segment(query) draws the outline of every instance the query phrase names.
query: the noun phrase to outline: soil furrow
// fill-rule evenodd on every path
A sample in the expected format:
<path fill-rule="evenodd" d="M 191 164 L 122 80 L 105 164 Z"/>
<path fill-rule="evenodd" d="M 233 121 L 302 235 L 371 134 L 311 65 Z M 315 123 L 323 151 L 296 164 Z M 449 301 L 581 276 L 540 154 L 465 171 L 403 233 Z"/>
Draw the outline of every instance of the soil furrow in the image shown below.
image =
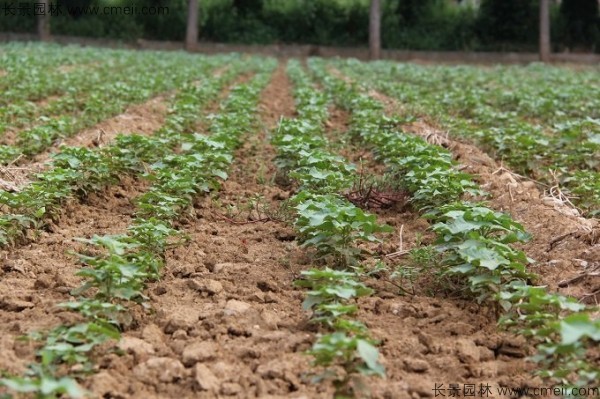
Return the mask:
<path fill-rule="evenodd" d="M 28 160 L 20 160 L 18 166 L 9 165 L 0 169 L 0 177 L 3 183 L 9 187 L 21 188 L 29 183 L 35 175 L 47 169 L 50 165 L 51 157 L 60 150 L 60 145 L 94 148 L 109 145 L 118 134 L 133 134 L 150 135 L 163 125 L 168 112 L 168 98 L 173 94 L 162 94 L 143 103 L 131 106 L 123 113 L 105 120 L 87 129 L 83 130 L 74 136 L 65 139 L 65 140 Z"/>
<path fill-rule="evenodd" d="M 0 137 L 0 144 L 5 145 L 15 145 L 19 131 L 21 131 L 30 129 L 42 124 L 42 123 L 38 121 L 39 117 L 44 116 L 58 116 L 54 113 L 49 115 L 45 113 L 45 109 L 50 103 L 60 99 L 62 95 L 50 95 L 39 100 L 33 101 L 31 102 L 35 105 L 36 109 L 32 111 L 32 115 L 27 115 L 27 121 L 22 120 L 12 121 L 8 123 L 8 125 L 2 133 Z M 23 119 L 23 116 L 18 117 Z"/>
<path fill-rule="evenodd" d="M 0 370 L 21 375 L 26 365 L 33 362 L 35 354 L 35 344 L 20 342 L 19 336 L 36 331 L 44 331 L 62 324 L 70 324 L 79 317 L 74 313 L 57 309 L 56 304 L 70 300 L 70 290 L 78 287 L 80 279 L 74 274 L 81 268 L 72 252 L 82 251 L 86 246 L 76 242 L 74 238 L 89 238 L 94 235 L 123 234 L 131 223 L 136 207 L 133 200 L 145 192 L 149 184 L 147 181 L 125 177 L 116 185 L 110 186 L 100 193 L 92 193 L 83 201 L 71 200 L 66 203 L 55 223 L 51 223 L 47 231 L 42 231 L 35 242 L 25 246 L 0 251 L 3 262 L 0 274 L 0 292 L 12 293 L 0 297 L 0 335 L 0 350 L 5 355 L 0 361 Z M 132 108 L 126 113 L 110 119 L 83 133 L 82 137 L 72 137 L 84 146 L 104 145 L 119 133 L 151 134 L 162 125 L 166 116 L 167 107 L 163 96 Z M 93 143 L 93 132 L 106 131 L 105 141 Z M 132 311 L 133 323 L 137 323 L 141 313 Z"/>
<path fill-rule="evenodd" d="M 150 135 L 160 128 L 164 123 L 168 110 L 169 99 L 173 96 L 173 91 L 161 94 L 143 103 L 129 106 L 125 112 L 105 120 L 89 128 L 85 129 L 73 136 L 66 138 L 60 142 L 56 146 L 41 154 L 36 155 L 33 159 L 36 162 L 43 162 L 49 159 L 52 154 L 56 152 L 60 145 L 84 147 L 100 147 L 111 143 L 118 134 L 131 134 Z"/>
<path fill-rule="evenodd" d="M 94 352 L 96 371 L 81 383 L 96 397 L 141 398 L 207 398 L 224 397 L 249 398 L 332 398 L 333 388 L 327 383 L 311 384 L 309 373 L 316 371 L 305 353 L 312 346 L 319 331 L 301 307 L 307 293 L 293 286 L 301 271 L 313 267 L 311 254 L 296 245 L 296 233 L 280 216 L 293 189 L 276 185 L 275 148 L 269 144 L 269 135 L 283 117 L 296 115 L 292 89 L 282 61 L 261 95 L 259 109 L 260 127 L 244 136 L 222 189 L 198 198 L 190 212 L 175 224 L 190 237 L 186 244 L 166 250 L 162 279 L 148 283 L 149 309 L 131 305 L 131 321 L 118 344 L 119 349 Z M 497 313 L 474 302 L 440 295 L 435 291 L 433 264 L 426 259 L 417 265 L 426 271 L 412 280 L 410 275 L 391 283 L 384 273 L 370 275 L 365 282 L 376 290 L 372 296 L 358 299 L 359 318 L 380 342 L 381 361 L 386 367 L 387 379 L 367 379 L 374 398 L 407 398 L 433 397 L 437 385 L 472 384 L 476 391 L 487 385 L 493 398 L 497 387 L 545 386 L 541 378 L 531 376 L 532 364 L 524 360 L 533 350 L 523 337 L 507 333 L 497 327 Z M 68 252 L 87 249 L 73 238 L 125 233 L 136 210 L 133 200 L 147 189 L 150 182 L 124 177 L 120 183 L 81 200 L 69 200 L 49 228 L 30 244 L 0 252 L 0 370 L 20 375 L 35 357 L 36 344 L 19 340 L 20 335 L 78 321 L 78 315 L 55 308 L 57 303 L 70 300 L 70 291 L 79 285 L 77 258 Z M 544 198 L 534 183 L 515 176 L 475 146 L 453 139 L 427 119 L 405 125 L 401 128 L 449 149 L 465 171 L 471 173 L 488 193 L 491 207 L 508 212 L 533 235 L 533 240 L 522 248 L 538 262 L 531 267 L 551 289 L 580 297 L 599 288 L 597 276 L 564 282 L 585 270 L 582 265 L 600 262 L 600 229 L 596 221 L 580 217 Z M 63 145 L 98 148 L 112 142 L 118 133 L 151 135 L 165 123 L 171 91 L 138 105 L 131 105 L 126 111 L 62 141 Z M 382 237 L 383 243 L 363 246 L 377 256 L 430 243 L 429 223 L 410 208 L 402 194 L 391 207 L 364 206 L 382 222 L 394 226 L 395 232 Z M 372 153 L 349 140 L 350 114 L 332 105 L 325 129 L 332 150 L 358 166 L 357 175 L 382 178 L 386 168 L 374 160 Z M 22 179 L 46 167 L 55 146 L 10 171 Z M 252 73 L 239 75 L 202 110 L 203 115 L 216 113 L 234 85 L 248 81 Z M 410 115 L 410 106 L 373 90 L 368 94 L 383 102 L 388 114 Z M 406 273 L 414 265 L 407 256 L 385 261 L 391 268 L 402 264 Z M 194 126 L 198 132 L 206 131 L 211 118 L 201 117 Z M 375 255 L 364 260 L 366 267 L 376 263 Z M 393 284 L 401 284 L 410 294 Z"/>
<path fill-rule="evenodd" d="M 49 232 L 42 232 L 36 241 L 28 245 L 8 250 L 1 250 L 2 266 L 0 273 L 0 292 L 4 293 L 0 299 L 0 334 L 2 338 L 0 345 L 0 351 L 3 355 L 0 359 L 0 370 L 22 374 L 25 366 L 34 360 L 34 344 L 19 341 L 18 337 L 36 331 L 46 330 L 61 324 L 67 324 L 77 318 L 74 313 L 60 310 L 55 305 L 69 300 L 71 290 L 78 287 L 80 279 L 75 274 L 80 268 L 75 255 L 70 252 L 83 250 L 85 246 L 76 242 L 73 238 L 88 238 L 94 235 L 119 234 L 123 232 L 130 222 L 135 207 L 130 200 L 144 191 L 145 182 L 125 178 L 119 186 L 111 186 L 101 193 L 90 195 L 85 202 L 69 201 L 55 224 L 50 225 Z"/>
<path fill-rule="evenodd" d="M 536 261 L 529 269 L 541 276 L 541 284 L 548 285 L 551 290 L 581 298 L 587 303 L 596 304 L 600 299 L 600 279 L 596 276 L 586 276 L 586 268 L 600 264 L 600 225 L 597 219 L 587 219 L 579 216 L 575 210 L 551 198 L 545 197 L 534 182 L 513 173 L 476 146 L 452 137 L 425 117 L 419 121 L 401 126 L 405 131 L 422 136 L 430 141 L 448 148 L 453 154 L 455 159 L 464 166 L 464 171 L 473 174 L 481 185 L 490 195 L 487 200 L 494 209 L 507 212 L 527 230 L 534 238 L 522 247 L 527 254 Z M 383 103 L 388 114 L 406 115 L 409 104 L 404 104 L 376 90 L 371 90 L 368 94 Z M 350 79 L 333 68 L 331 73 L 347 81 Z"/>
<path fill-rule="evenodd" d="M 15 145 L 19 132 L 30 129 L 43 124 L 39 119 L 41 117 L 52 117 L 61 116 L 53 112 L 49 114 L 45 112 L 50 104 L 54 103 L 63 98 L 77 96 L 77 92 L 74 94 L 65 92 L 66 87 L 62 87 L 42 97 L 27 102 L 31 103 L 35 107 L 28 116 L 26 122 L 22 120 L 14 123 L 9 123 L 5 130 L 0 137 L 0 144 L 5 145 Z M 57 70 L 63 74 L 67 74 L 76 68 L 85 68 L 94 67 L 100 64 L 99 60 L 89 63 L 69 65 L 61 67 Z M 75 112 L 70 112 L 66 114 L 72 114 Z M 4 76 L 0 72 L 0 77 Z M 23 118 L 22 114 L 19 118 Z"/>
<path fill-rule="evenodd" d="M 308 370 L 308 358 L 301 353 L 312 343 L 312 334 L 305 329 L 306 318 L 301 311 L 302 293 L 292 289 L 293 279 L 301 266 L 297 265 L 293 232 L 283 224 L 273 221 L 246 223 L 252 200 L 259 198 L 273 210 L 288 193 L 266 183 L 274 179 L 275 169 L 271 162 L 275 151 L 267 144 L 266 130 L 275 127 L 281 115 L 290 116 L 294 110 L 285 73 L 280 66 L 261 96 L 260 116 L 265 128 L 256 133 L 249 133 L 242 148 L 236 153 L 230 176 L 219 192 L 200 200 L 196 207 L 196 217 L 185 226 L 191 240 L 189 244 L 169 252 L 164 278 L 150 289 L 155 315 L 148 318 L 138 329 L 128 332 L 122 342 L 132 342 L 128 356 L 106 358 L 106 369 L 91 379 L 90 389 L 101 395 L 109 393 L 143 398 L 178 397 L 212 398 L 216 396 L 263 397 L 270 395 L 297 397 L 301 391 L 310 392 L 310 397 L 319 397 L 312 386 L 304 386 L 298 375 L 300 370 Z M 177 384 L 159 381 L 163 371 L 154 367 L 158 362 L 180 374 Z M 227 210 L 236 207 L 232 216 L 238 223 L 227 220 Z M 112 383 L 118 378 L 120 384 Z"/>

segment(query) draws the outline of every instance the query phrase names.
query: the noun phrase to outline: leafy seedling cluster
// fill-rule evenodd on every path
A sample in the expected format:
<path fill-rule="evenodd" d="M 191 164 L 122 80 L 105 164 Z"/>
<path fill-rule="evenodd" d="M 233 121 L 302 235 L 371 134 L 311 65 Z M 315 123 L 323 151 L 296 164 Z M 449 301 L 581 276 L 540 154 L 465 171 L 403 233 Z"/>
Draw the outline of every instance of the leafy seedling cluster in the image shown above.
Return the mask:
<path fill-rule="evenodd" d="M 81 109 L 86 97 L 106 83 L 106 76 L 127 66 L 133 58 L 129 51 L 123 50 L 116 50 L 70 47 L 62 47 L 50 45 L 24 44 L 12 43 L 4 46 L 0 60 L 0 67 L 6 72 L 0 83 L 0 89 L 3 95 L 0 101 L 0 133 L 21 129 L 44 123 L 51 116 L 73 113 Z"/>
<path fill-rule="evenodd" d="M 86 92 L 77 97 L 78 104 L 72 104 L 72 111 L 54 117 L 42 116 L 36 125 L 18 132 L 15 144 L 0 146 L 0 154 L 6 158 L 0 158 L 0 163 L 11 163 L 22 154 L 29 157 L 44 151 L 62 139 L 94 125 L 103 120 L 123 112 L 129 105 L 145 101 L 159 93 L 170 90 L 197 79 L 208 72 L 211 62 L 196 64 L 196 59 L 187 54 L 181 54 L 171 57 L 164 57 L 157 53 L 136 52 L 125 55 L 117 65 L 107 64 L 97 79 L 97 84 L 88 86 Z M 156 74 L 156 69 L 172 71 L 168 74 Z M 112 79 L 105 79 L 108 74 Z"/>
<path fill-rule="evenodd" d="M 138 175 L 145 171 L 144 165 L 159 160 L 165 154 L 164 150 L 175 145 L 160 139 L 158 133 L 151 138 L 133 134 L 118 136 L 114 144 L 96 150 L 78 147 L 61 147 L 59 152 L 55 154 L 47 170 L 36 175 L 33 182 L 17 192 L 0 191 L 0 205 L 4 211 L 0 218 L 0 245 L 6 246 L 26 240 L 28 230 L 36 231 L 43 228 L 45 218 L 55 218 L 65 201 L 74 196 L 84 197 L 91 192 L 98 191 L 111 184 L 115 183 L 125 174 Z M 190 99 L 190 93 L 195 94 L 197 100 L 191 103 L 187 100 L 187 106 L 199 105 L 211 96 L 216 88 L 214 84 L 203 88 L 202 93 L 193 85 L 184 86 L 174 99 L 173 107 L 165 123 L 165 128 L 171 128 L 175 120 L 189 120 L 190 116 L 177 116 L 183 113 L 178 109 L 185 106 L 186 98 Z M 208 58 L 197 64 L 197 70 L 206 73 L 231 58 Z"/>

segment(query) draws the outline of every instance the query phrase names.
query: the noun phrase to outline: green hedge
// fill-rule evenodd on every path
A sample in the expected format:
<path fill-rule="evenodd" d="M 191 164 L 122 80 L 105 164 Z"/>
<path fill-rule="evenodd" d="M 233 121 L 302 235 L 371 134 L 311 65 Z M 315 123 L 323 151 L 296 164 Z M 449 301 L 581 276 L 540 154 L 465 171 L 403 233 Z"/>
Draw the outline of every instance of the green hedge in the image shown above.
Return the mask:
<path fill-rule="evenodd" d="M 382 36 L 383 44 L 386 48 L 428 50 L 488 50 L 535 51 L 537 47 L 538 14 L 539 0 L 482 0 L 478 10 L 468 6 L 469 0 L 383 0 Z M 365 46 L 368 41 L 368 24 L 369 0 L 200 0 L 200 40 L 256 44 L 289 43 L 347 46 Z M 187 0 L 50 0 L 61 5 L 63 11 L 74 6 L 161 6 L 170 8 L 168 15 L 151 16 L 137 15 L 62 15 L 51 18 L 52 33 L 57 34 L 128 40 L 141 38 L 180 41 L 185 35 Z M 573 49 L 600 52 L 600 20 L 597 0 L 564 0 L 552 9 L 552 37 L 555 50 L 561 51 L 568 47 Z M 35 32 L 35 20 L 33 16 L 7 16 L 0 8 L 0 32 Z M 17 5 L 22 2 L 0 0 L 0 7 L 5 4 Z"/>

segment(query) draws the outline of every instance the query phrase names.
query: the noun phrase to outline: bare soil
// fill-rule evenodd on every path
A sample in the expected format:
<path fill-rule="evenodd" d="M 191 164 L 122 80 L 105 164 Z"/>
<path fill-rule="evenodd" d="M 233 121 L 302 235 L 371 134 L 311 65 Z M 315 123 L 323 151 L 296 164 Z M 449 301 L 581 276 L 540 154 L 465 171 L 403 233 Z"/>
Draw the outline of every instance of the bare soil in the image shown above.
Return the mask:
<path fill-rule="evenodd" d="M 73 320 L 74 314 L 55 308 L 57 303 L 69 301 L 69 291 L 79 286 L 79 278 L 74 275 L 80 269 L 76 257 L 69 253 L 83 250 L 83 246 L 73 239 L 78 238 L 88 238 L 94 235 L 118 234 L 124 231 L 131 220 L 131 216 L 135 209 L 130 200 L 141 193 L 145 184 L 134 180 L 124 179 L 120 186 L 110 187 L 102 194 L 93 194 L 83 202 L 73 201 L 68 202 L 59 218 L 31 244 L 16 248 L 0 250 L 0 257 L 2 264 L 0 274 L 0 328 L 1 334 L 0 354 L 0 369 L 13 373 L 23 372 L 25 365 L 33 360 L 34 344 L 19 341 L 19 336 L 35 331 L 46 330 Z"/>
<path fill-rule="evenodd" d="M 288 79 L 281 65 L 260 98 L 259 116 L 261 123 L 236 153 L 229 180 L 225 181 L 219 191 L 198 199 L 191 213 L 178 226 L 191 237 L 187 244 L 168 251 L 162 279 L 148 286 L 151 309 L 134 308 L 131 323 L 116 351 L 109 348 L 94 355 L 98 372 L 81 383 L 97 397 L 110 398 L 332 398 L 330 385 L 310 383 L 310 357 L 304 354 L 319 332 L 300 307 L 306 293 L 292 286 L 301 271 L 312 266 L 310 255 L 296 245 L 294 231 L 274 213 L 292 193 L 275 184 L 274 148 L 269 144 L 269 135 L 281 116 L 294 116 L 294 104 Z M 439 296 L 418 286 L 413 294 L 404 295 L 390 283 L 374 278 L 366 282 L 376 290 L 375 296 L 359 300 L 359 317 L 381 341 L 380 349 L 387 372 L 387 380 L 368 380 L 374 398 L 410 398 L 433 397 L 435 384 L 486 384 L 511 387 L 544 386 L 528 372 L 532 366 L 523 360 L 531 349 L 525 340 L 498 330 L 495 313 L 472 302 Z M 56 222 L 34 242 L 26 246 L 0 251 L 0 370 L 20 374 L 35 357 L 35 344 L 18 340 L 21 335 L 70 322 L 75 316 L 54 306 L 69 299 L 69 291 L 79 285 L 77 259 L 69 252 L 83 249 L 73 238 L 124 232 L 134 211 L 133 199 L 147 187 L 145 182 L 125 179 L 120 184 L 86 200 L 69 202 Z M 542 202 L 536 187 L 495 172 L 499 166 L 474 147 L 450 139 L 449 147 L 470 172 L 475 173 L 491 194 L 490 203 L 496 208 L 508 211 L 535 236 L 524 249 L 540 263 L 534 267 L 543 282 L 556 287 L 560 281 L 582 271 L 575 259 L 592 247 L 583 235 L 568 236 L 549 251 L 550 240 L 563 233 L 581 230 L 586 220 L 564 214 Z M 161 125 L 166 111 L 162 99 L 156 99 L 73 138 L 70 145 L 92 146 L 97 139 L 110 140 L 118 131 L 149 133 Z M 382 244 L 368 247 L 371 252 L 387 254 L 416 245 L 422 236 L 428 238 L 428 223 L 401 202 L 390 209 L 374 209 L 380 219 L 396 229 Z M 348 114 L 334 108 L 326 131 L 330 138 L 341 137 L 348 124 Z M 369 154 L 341 147 L 340 153 L 355 162 L 364 157 L 368 173 L 382 173 L 382 168 L 369 160 Z M 590 277 L 559 289 L 578 296 L 592 289 Z"/>

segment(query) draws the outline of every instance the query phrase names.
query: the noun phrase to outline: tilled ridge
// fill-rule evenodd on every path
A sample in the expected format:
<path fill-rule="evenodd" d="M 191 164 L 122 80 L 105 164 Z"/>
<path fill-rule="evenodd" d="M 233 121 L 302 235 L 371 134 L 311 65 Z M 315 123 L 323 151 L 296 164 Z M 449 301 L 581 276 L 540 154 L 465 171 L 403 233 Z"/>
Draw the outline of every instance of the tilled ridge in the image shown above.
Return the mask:
<path fill-rule="evenodd" d="M 135 209 L 132 200 L 145 190 L 146 182 L 125 179 L 120 186 L 111 186 L 101 193 L 90 195 L 85 202 L 71 201 L 65 204 L 64 211 L 55 223 L 51 224 L 48 232 L 40 232 L 40 237 L 29 245 L 0 251 L 3 261 L 0 273 L 0 303 L 0 333 L 3 337 L 0 343 L 0 351 L 4 354 L 0 359 L 0 369 L 20 375 L 27 364 L 32 363 L 35 353 L 33 344 L 20 341 L 19 337 L 37 331 L 42 331 L 77 320 L 76 314 L 56 308 L 56 304 L 68 301 L 71 297 L 70 292 L 79 286 L 81 279 L 74 274 L 80 269 L 76 256 L 71 253 L 85 250 L 84 244 L 79 244 L 73 239 L 108 234 L 120 234 L 125 230 Z"/>

